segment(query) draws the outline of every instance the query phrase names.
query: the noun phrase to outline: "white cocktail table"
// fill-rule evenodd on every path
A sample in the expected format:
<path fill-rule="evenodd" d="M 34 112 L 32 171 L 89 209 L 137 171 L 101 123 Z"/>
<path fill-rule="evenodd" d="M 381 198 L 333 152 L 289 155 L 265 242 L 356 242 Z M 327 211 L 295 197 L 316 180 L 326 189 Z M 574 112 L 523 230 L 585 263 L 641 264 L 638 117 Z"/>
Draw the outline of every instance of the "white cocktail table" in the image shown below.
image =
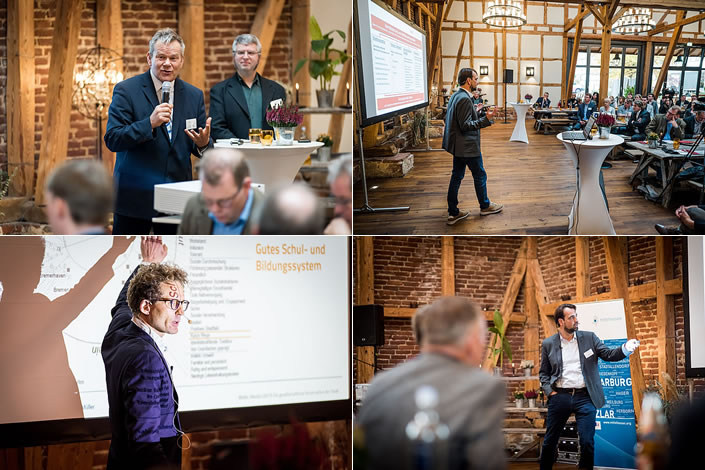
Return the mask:
<path fill-rule="evenodd" d="M 556 136 L 564 144 L 577 171 L 577 191 L 569 217 L 569 235 L 616 235 L 600 186 L 599 180 L 601 165 L 614 146 L 622 144 L 625 140 L 620 136 L 611 134 L 609 139 L 600 139 L 595 136 L 592 140 L 578 141 L 564 140 L 561 133 Z"/>
<path fill-rule="evenodd" d="M 509 141 L 516 141 L 523 142 L 528 144 L 529 142 L 526 130 L 525 122 L 525 118 L 528 110 L 532 105 L 529 103 L 508 103 L 515 108 L 517 116 L 517 121 L 515 125 L 513 133 Z"/>

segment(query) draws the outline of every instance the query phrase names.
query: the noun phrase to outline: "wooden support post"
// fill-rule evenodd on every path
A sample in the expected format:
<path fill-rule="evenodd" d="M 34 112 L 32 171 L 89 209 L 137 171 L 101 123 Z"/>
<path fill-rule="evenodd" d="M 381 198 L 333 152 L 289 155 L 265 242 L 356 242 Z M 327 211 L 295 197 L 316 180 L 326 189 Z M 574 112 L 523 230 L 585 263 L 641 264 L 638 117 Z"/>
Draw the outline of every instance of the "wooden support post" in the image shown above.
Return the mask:
<path fill-rule="evenodd" d="M 441 292 L 443 296 L 454 296 L 455 294 L 454 254 L 454 238 L 451 236 L 441 237 L 442 249 L 441 261 L 442 265 Z"/>
<path fill-rule="evenodd" d="M 346 104 L 346 92 L 347 94 L 346 84 L 352 84 L 352 58 L 349 58 L 344 64 L 338 83 L 334 99 L 334 106 L 342 106 Z M 331 151 L 336 154 L 339 150 L 342 137 L 345 118 L 349 114 L 333 114 L 330 119 L 328 133 L 332 138 L 334 143 Z M 347 52 L 350 57 L 352 53 L 352 18 L 349 24 L 347 39 L 348 39 Z"/>
<path fill-rule="evenodd" d="M 44 187 L 49 174 L 56 166 L 64 162 L 67 155 L 71 108 L 71 100 L 73 89 L 73 72 L 75 67 L 80 29 L 81 11 L 83 3 L 70 0 L 57 0 L 55 25 L 62 25 L 54 30 L 48 80 L 47 95 L 52 101 L 52 105 L 46 107 L 43 123 L 43 128 L 41 141 L 37 182 L 35 189 L 35 200 L 37 205 L 44 205 Z"/>
<path fill-rule="evenodd" d="M 96 5 L 97 15 L 97 43 L 101 46 L 112 50 L 121 57 L 124 55 L 122 19 L 121 10 L 121 2 L 118 0 L 98 0 Z M 115 153 L 108 149 L 103 138 L 106 132 L 107 119 L 101 119 L 100 140 L 102 163 L 108 174 L 112 174 L 115 162 Z M 122 61 L 115 62 L 116 67 L 119 72 L 124 72 L 124 65 Z"/>
<path fill-rule="evenodd" d="M 534 371 L 538 371 L 540 364 L 540 349 L 541 343 L 539 339 L 539 312 L 538 299 L 536 289 L 536 282 L 532 273 L 527 266 L 527 271 L 524 284 L 526 321 L 524 331 L 524 359 L 534 361 Z M 537 237 L 527 237 L 527 263 L 537 260 Z M 525 390 L 537 390 L 540 385 L 538 380 L 527 380 L 525 383 Z"/>
<path fill-rule="evenodd" d="M 673 279 L 674 272 L 673 265 L 673 250 L 672 237 L 656 237 L 656 286 L 657 314 L 656 318 L 657 328 L 658 368 L 658 380 L 663 383 L 663 374 L 668 374 L 672 380 L 676 381 L 675 346 L 675 325 L 674 298 L 666 293 L 666 281 Z"/>
<path fill-rule="evenodd" d="M 270 48 L 277 28 L 277 24 L 281 15 L 284 6 L 285 0 L 265 0 L 260 2 L 251 28 L 251 33 L 258 37 L 262 46 L 262 52 L 258 69 L 260 73 L 264 73 Z M 305 25 L 308 27 L 309 22 L 307 18 Z"/>
<path fill-rule="evenodd" d="M 624 302 L 625 317 L 627 330 L 627 335 L 629 339 L 636 338 L 636 333 L 634 317 L 631 306 L 627 274 L 624 268 L 625 253 L 622 252 L 621 244 L 619 237 L 607 236 L 603 238 L 610 286 L 610 292 L 613 298 L 621 298 Z M 634 404 L 635 416 L 638 422 L 641 412 L 641 406 L 645 384 L 642 365 L 640 357 L 640 349 L 637 349 L 630 357 L 633 398 Z"/>
<path fill-rule="evenodd" d="M 310 34 L 309 30 L 310 10 L 310 0 L 292 0 L 292 64 L 297 64 L 301 58 L 309 58 L 310 50 Z M 292 84 L 299 83 L 299 100 L 298 104 L 302 106 L 310 106 L 311 102 L 311 79 L 308 71 L 308 67 L 304 65 L 292 78 Z M 305 114 L 303 124 L 310 133 L 311 125 L 311 115 Z M 300 137 L 301 125 L 296 129 Z M 294 87 L 294 101 L 296 96 Z M 348 60 L 352 63 L 352 58 Z M 350 93 L 355 93 L 352 89 Z"/>
<path fill-rule="evenodd" d="M 575 238 L 576 268 L 576 299 L 579 303 L 586 297 L 590 296 L 590 275 L 589 252 L 589 238 L 579 236 Z"/>
<path fill-rule="evenodd" d="M 549 300 L 544 280 L 541 271 L 540 266 L 537 259 L 529 259 L 527 268 L 533 279 L 536 292 L 536 296 L 539 308 L 539 317 L 543 330 L 542 341 L 548 337 L 556 333 L 555 323 L 553 319 L 553 312 L 554 308 L 545 308 L 548 304 Z"/>
<path fill-rule="evenodd" d="M 582 28 L 584 15 L 583 16 L 584 9 L 583 5 L 580 5 L 577 18 L 578 18 L 576 30 L 571 57 L 569 73 L 566 88 L 566 100 L 569 99 L 572 94 L 573 87 L 572 86 L 574 81 L 578 54 L 582 32 Z"/>
<path fill-rule="evenodd" d="M 645 54 L 642 55 L 644 56 L 640 56 L 641 62 L 641 70 L 649 70 L 652 59 L 653 51 L 653 46 L 651 42 L 647 42 L 645 48 L 644 46 Z M 648 77 L 644 77 L 642 81 L 641 93 L 643 97 L 647 97 L 649 92 L 648 89 Z"/>
<path fill-rule="evenodd" d="M 441 32 L 442 28 L 442 20 L 445 7 L 444 3 L 437 6 L 437 10 L 434 25 L 434 29 L 431 43 L 431 47 L 428 65 L 428 95 L 431 96 L 431 89 L 434 82 L 434 73 L 436 62 L 440 55 Z M 440 69 L 439 74 L 440 76 Z"/>
<path fill-rule="evenodd" d="M 603 18 L 604 20 L 602 29 L 601 52 L 600 83 L 600 99 L 602 100 L 608 96 L 609 84 L 609 71 L 612 31 L 612 24 L 611 19 L 607 16 L 609 6 L 605 5 L 603 8 Z M 601 103 L 597 103 L 599 109 Z"/>
<path fill-rule="evenodd" d="M 665 80 L 668 70 L 670 62 L 680 37 L 683 27 L 682 21 L 685 16 L 685 11 L 679 11 L 677 14 L 676 23 L 678 24 L 674 29 L 667 51 L 664 61 L 657 80 L 652 91 L 655 99 L 659 96 L 660 90 Z"/>
<path fill-rule="evenodd" d="M 465 39 L 467 32 L 463 30 L 460 43 L 456 57 L 455 67 L 454 68 L 454 72 L 451 83 L 450 89 L 453 89 L 455 86 L 460 65 L 463 46 L 464 46 Z M 496 42 L 495 45 L 496 48 Z"/>
<path fill-rule="evenodd" d="M 516 300 L 520 288 L 526 272 L 527 262 L 527 240 L 525 239 L 521 245 L 514 264 L 504 295 L 500 310 L 505 330 L 509 327 L 511 316 Z M 492 357 L 491 348 L 488 348 L 487 354 L 482 366 L 486 371 L 491 369 L 496 365 L 497 357 Z"/>
<path fill-rule="evenodd" d="M 34 172 L 35 101 L 34 26 L 34 6 L 31 0 L 18 0 L 7 3 L 7 87 L 6 91 L 8 176 L 12 177 L 9 192 L 10 196 L 31 196 L 33 192 Z"/>
<path fill-rule="evenodd" d="M 205 88 L 205 67 L 204 52 L 205 48 L 204 35 L 204 6 L 202 0 L 179 0 L 178 9 L 179 33 L 187 46 L 185 56 L 184 64 L 180 76 L 185 81 L 200 89 Z"/>
<path fill-rule="evenodd" d="M 361 305 L 374 304 L 374 268 L 373 255 L 374 249 L 372 237 L 359 237 L 357 240 L 357 259 L 358 267 L 357 286 L 358 290 L 357 295 L 357 302 Z M 372 379 L 374 375 L 374 368 L 375 360 L 374 347 L 370 346 L 356 347 L 358 363 L 357 364 L 357 377 L 358 383 L 369 383 Z"/>

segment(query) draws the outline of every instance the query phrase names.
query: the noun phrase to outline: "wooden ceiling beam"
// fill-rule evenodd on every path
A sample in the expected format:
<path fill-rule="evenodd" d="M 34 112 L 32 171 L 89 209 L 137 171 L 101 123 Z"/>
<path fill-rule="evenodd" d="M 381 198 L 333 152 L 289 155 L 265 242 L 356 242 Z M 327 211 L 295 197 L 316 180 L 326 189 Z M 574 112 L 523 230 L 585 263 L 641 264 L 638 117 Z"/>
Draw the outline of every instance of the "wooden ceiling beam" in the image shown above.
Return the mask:
<path fill-rule="evenodd" d="M 653 8 L 658 8 L 678 10 L 688 10 L 701 11 L 705 10 L 702 0 L 622 0 L 621 3 L 624 6 L 629 6 Z M 605 3 L 605 0 L 592 0 L 588 1 L 582 0 L 544 0 L 546 3 L 571 4 L 576 6 L 580 4 L 586 4 L 599 5 Z"/>
<path fill-rule="evenodd" d="M 664 24 L 656 27 L 652 30 L 648 32 L 648 35 L 651 36 L 673 29 L 677 27 L 681 27 L 701 20 L 705 19 L 705 12 L 700 14 L 689 18 L 684 18 L 681 20 L 671 24 Z M 679 14 L 683 14 L 683 12 L 679 12 Z"/>
<path fill-rule="evenodd" d="M 678 24 L 674 30 L 667 51 L 666 55 L 657 80 L 652 91 L 655 99 L 659 96 L 659 92 L 666 78 L 670 62 L 674 52 L 682 31 L 683 26 L 682 24 Z M 685 16 L 685 12 L 679 11 L 677 15 L 677 23 L 682 23 L 681 22 Z"/>
<path fill-rule="evenodd" d="M 566 24 L 564 31 L 566 33 L 576 26 L 579 22 L 582 30 L 582 22 L 587 15 L 591 14 L 590 10 L 584 9 L 582 3 L 578 8 L 578 13 L 575 18 Z"/>
<path fill-rule="evenodd" d="M 603 16 L 599 11 L 599 6 L 595 5 L 594 6 L 591 4 L 586 2 L 584 5 L 600 23 L 604 26 L 606 22 L 606 21 Z"/>

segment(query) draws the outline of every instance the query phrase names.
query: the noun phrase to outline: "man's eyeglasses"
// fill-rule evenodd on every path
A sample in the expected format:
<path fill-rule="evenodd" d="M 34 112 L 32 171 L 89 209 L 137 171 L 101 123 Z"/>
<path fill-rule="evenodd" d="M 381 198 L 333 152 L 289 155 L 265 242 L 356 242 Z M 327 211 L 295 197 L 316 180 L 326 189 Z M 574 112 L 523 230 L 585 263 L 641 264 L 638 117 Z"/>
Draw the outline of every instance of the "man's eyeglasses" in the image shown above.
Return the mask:
<path fill-rule="evenodd" d="M 182 307 L 182 310 L 185 311 L 187 310 L 190 303 L 190 302 L 186 300 L 170 299 L 159 299 L 156 301 L 162 301 L 166 302 L 170 309 L 174 310 L 175 311 L 179 309 L 179 307 Z"/>
<path fill-rule="evenodd" d="M 241 57 L 246 55 L 249 56 L 256 56 L 260 54 L 260 52 L 253 51 L 239 50 L 237 51 L 233 51 L 233 54 Z"/>
<path fill-rule="evenodd" d="M 241 188 L 239 188 L 233 195 L 225 198 L 214 200 L 208 199 L 204 197 L 203 200 L 206 207 L 210 207 L 216 204 L 220 209 L 225 209 L 229 208 L 232 204 L 234 199 L 240 192 Z"/>

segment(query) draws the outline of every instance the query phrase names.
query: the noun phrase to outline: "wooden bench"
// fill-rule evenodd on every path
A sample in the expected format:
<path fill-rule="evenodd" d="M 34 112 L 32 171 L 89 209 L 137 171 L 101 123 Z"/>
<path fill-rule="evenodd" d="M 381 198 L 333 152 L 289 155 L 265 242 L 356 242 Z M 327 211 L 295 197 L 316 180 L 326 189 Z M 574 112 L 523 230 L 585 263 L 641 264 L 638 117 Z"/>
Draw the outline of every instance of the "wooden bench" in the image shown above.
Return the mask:
<path fill-rule="evenodd" d="M 544 135 L 548 135 L 550 131 L 551 132 L 558 133 L 553 128 L 553 126 L 566 126 L 574 124 L 575 122 L 574 120 L 566 118 L 544 118 L 536 121 L 539 125 L 539 129 L 543 126 Z"/>

